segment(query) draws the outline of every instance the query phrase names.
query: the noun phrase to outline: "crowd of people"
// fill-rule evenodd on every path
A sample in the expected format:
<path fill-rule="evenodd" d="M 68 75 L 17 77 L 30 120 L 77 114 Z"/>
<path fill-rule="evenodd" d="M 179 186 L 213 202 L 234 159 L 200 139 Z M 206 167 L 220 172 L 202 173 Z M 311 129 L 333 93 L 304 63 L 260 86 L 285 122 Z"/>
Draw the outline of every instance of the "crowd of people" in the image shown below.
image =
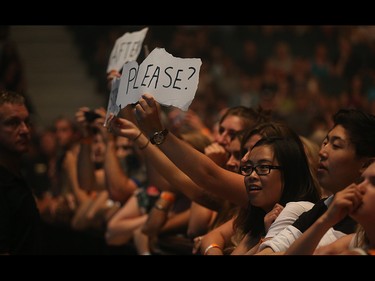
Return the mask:
<path fill-rule="evenodd" d="M 203 62 L 197 94 L 187 112 L 159 104 L 151 94 L 144 93 L 137 104 L 124 107 L 117 116 L 111 114 L 107 127 L 103 126 L 107 111 L 103 108 L 79 107 L 73 119 L 60 115 L 50 127 L 38 131 L 32 121 L 25 90 L 2 87 L 0 91 L 0 254 L 43 254 L 228 255 L 373 254 L 375 249 L 373 200 L 375 167 L 375 118 L 371 103 L 371 85 L 366 93 L 360 82 L 372 75 L 371 65 L 362 65 L 347 48 L 363 44 L 371 48 L 370 39 L 364 39 L 360 29 L 330 28 L 332 39 L 339 40 L 338 60 L 332 64 L 325 54 L 328 40 L 308 48 L 316 55 L 314 63 L 307 64 L 308 52 L 291 40 L 290 46 L 279 40 L 275 43 L 275 54 L 259 67 L 238 55 L 242 63 L 236 66 L 225 53 L 233 48 L 225 38 L 240 33 L 243 46 L 251 53 L 266 33 L 267 27 L 258 30 L 244 27 L 235 29 L 176 27 L 181 33 L 171 33 L 175 56 L 202 58 Z M 350 91 L 324 92 L 321 85 L 333 83 L 338 76 L 350 85 Z M 214 44 L 208 49 L 207 35 L 215 30 Z M 159 29 L 155 27 L 152 31 L 153 44 L 160 43 L 155 34 Z M 351 45 L 343 35 L 344 31 L 351 34 Z M 120 73 L 109 72 L 109 80 Z M 349 61 L 360 64 L 356 70 Z M 271 28 L 270 35 L 281 30 Z M 230 76 L 240 79 L 235 83 Z M 293 54 L 288 50 L 293 45 Z M 256 60 L 263 57 L 255 55 Z"/>

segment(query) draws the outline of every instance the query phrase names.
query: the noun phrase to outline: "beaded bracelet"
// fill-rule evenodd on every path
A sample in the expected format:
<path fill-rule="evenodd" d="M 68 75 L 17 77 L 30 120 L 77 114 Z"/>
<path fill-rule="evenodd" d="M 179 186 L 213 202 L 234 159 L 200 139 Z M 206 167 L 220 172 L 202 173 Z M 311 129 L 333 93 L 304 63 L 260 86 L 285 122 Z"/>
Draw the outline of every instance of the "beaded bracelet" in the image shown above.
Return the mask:
<path fill-rule="evenodd" d="M 204 255 L 207 255 L 208 251 L 213 248 L 217 248 L 221 250 L 222 251 L 221 247 L 217 244 L 215 243 L 211 244 L 204 250 Z"/>

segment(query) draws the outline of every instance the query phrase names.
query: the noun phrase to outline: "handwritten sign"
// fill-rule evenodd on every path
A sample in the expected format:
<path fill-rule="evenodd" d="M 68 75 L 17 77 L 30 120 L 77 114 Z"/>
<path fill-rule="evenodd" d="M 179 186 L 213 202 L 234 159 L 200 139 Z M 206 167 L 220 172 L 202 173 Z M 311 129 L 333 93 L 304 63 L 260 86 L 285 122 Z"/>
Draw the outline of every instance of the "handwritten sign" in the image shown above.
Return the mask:
<path fill-rule="evenodd" d="M 198 85 L 200 68 L 202 63 L 201 59 L 193 58 L 178 58 L 174 57 L 162 48 L 155 48 L 144 61 L 140 65 L 135 61 L 128 62 L 123 67 L 119 90 L 116 103 L 123 108 L 128 104 L 137 102 L 140 98 L 142 94 L 147 93 L 151 94 L 159 103 L 167 106 L 172 105 L 181 109 L 187 111 L 194 98 Z"/>
<path fill-rule="evenodd" d="M 148 28 L 145 28 L 139 31 L 131 33 L 128 32 L 116 40 L 114 47 L 111 52 L 107 69 L 107 74 L 112 70 L 120 71 L 124 64 L 124 63 L 135 60 L 137 59 L 141 51 L 143 42 L 146 35 L 148 31 Z"/>
<path fill-rule="evenodd" d="M 116 103 L 116 99 L 117 99 L 120 82 L 120 78 L 116 78 L 116 76 L 111 82 L 111 90 L 107 108 L 106 119 L 105 117 L 104 127 L 106 127 L 108 123 L 108 119 L 111 112 L 112 113 L 115 115 L 117 115 L 121 109 Z"/>

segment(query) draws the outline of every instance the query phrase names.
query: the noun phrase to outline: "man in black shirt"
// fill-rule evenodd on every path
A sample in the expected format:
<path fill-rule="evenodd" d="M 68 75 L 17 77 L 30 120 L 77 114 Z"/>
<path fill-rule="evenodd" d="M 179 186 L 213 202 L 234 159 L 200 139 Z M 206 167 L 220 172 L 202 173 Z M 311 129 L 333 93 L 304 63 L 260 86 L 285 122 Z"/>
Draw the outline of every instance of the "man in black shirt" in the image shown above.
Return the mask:
<path fill-rule="evenodd" d="M 28 151 L 30 140 L 30 133 L 29 112 L 25 104 L 25 100 L 23 96 L 17 93 L 5 91 L 0 91 L 0 254 L 39 254 L 39 227 L 40 219 L 39 214 L 33 194 L 21 174 L 21 156 Z"/>

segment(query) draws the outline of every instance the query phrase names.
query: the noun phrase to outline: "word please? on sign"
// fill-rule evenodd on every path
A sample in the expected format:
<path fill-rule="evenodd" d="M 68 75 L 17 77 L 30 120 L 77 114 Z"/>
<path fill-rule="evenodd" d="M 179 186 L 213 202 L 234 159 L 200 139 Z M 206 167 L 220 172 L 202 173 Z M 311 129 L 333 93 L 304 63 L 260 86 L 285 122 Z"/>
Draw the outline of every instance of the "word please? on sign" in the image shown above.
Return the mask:
<path fill-rule="evenodd" d="M 176 69 L 172 66 L 166 67 L 162 72 L 162 74 L 160 74 L 160 67 L 152 64 L 146 65 L 146 71 L 140 81 L 136 81 L 141 77 L 138 77 L 138 70 L 135 66 L 129 70 L 129 76 L 127 88 L 128 91 L 130 87 L 137 90 L 140 86 L 148 88 L 153 87 L 154 89 L 158 88 L 160 75 L 162 75 L 166 75 L 167 79 L 161 79 L 163 80 L 167 80 L 167 84 L 160 85 L 162 86 L 160 87 L 167 88 L 171 87 L 175 89 L 181 90 L 183 86 L 181 81 L 189 80 L 196 72 L 195 68 L 191 66 L 187 69 L 191 70 L 189 75 L 187 79 L 183 69 Z M 187 85 L 186 83 L 184 89 L 187 90 Z M 128 92 L 125 93 L 128 94 Z"/>
<path fill-rule="evenodd" d="M 174 57 L 168 53 L 163 49 L 155 48 L 140 66 L 134 61 L 126 63 L 123 68 L 119 90 L 117 98 L 117 104 L 125 105 L 131 103 L 137 102 L 143 93 L 149 93 L 153 95 L 158 102 L 167 105 L 175 105 L 183 110 L 187 110 L 193 99 L 198 85 L 201 60 L 194 58 L 183 59 Z"/>

